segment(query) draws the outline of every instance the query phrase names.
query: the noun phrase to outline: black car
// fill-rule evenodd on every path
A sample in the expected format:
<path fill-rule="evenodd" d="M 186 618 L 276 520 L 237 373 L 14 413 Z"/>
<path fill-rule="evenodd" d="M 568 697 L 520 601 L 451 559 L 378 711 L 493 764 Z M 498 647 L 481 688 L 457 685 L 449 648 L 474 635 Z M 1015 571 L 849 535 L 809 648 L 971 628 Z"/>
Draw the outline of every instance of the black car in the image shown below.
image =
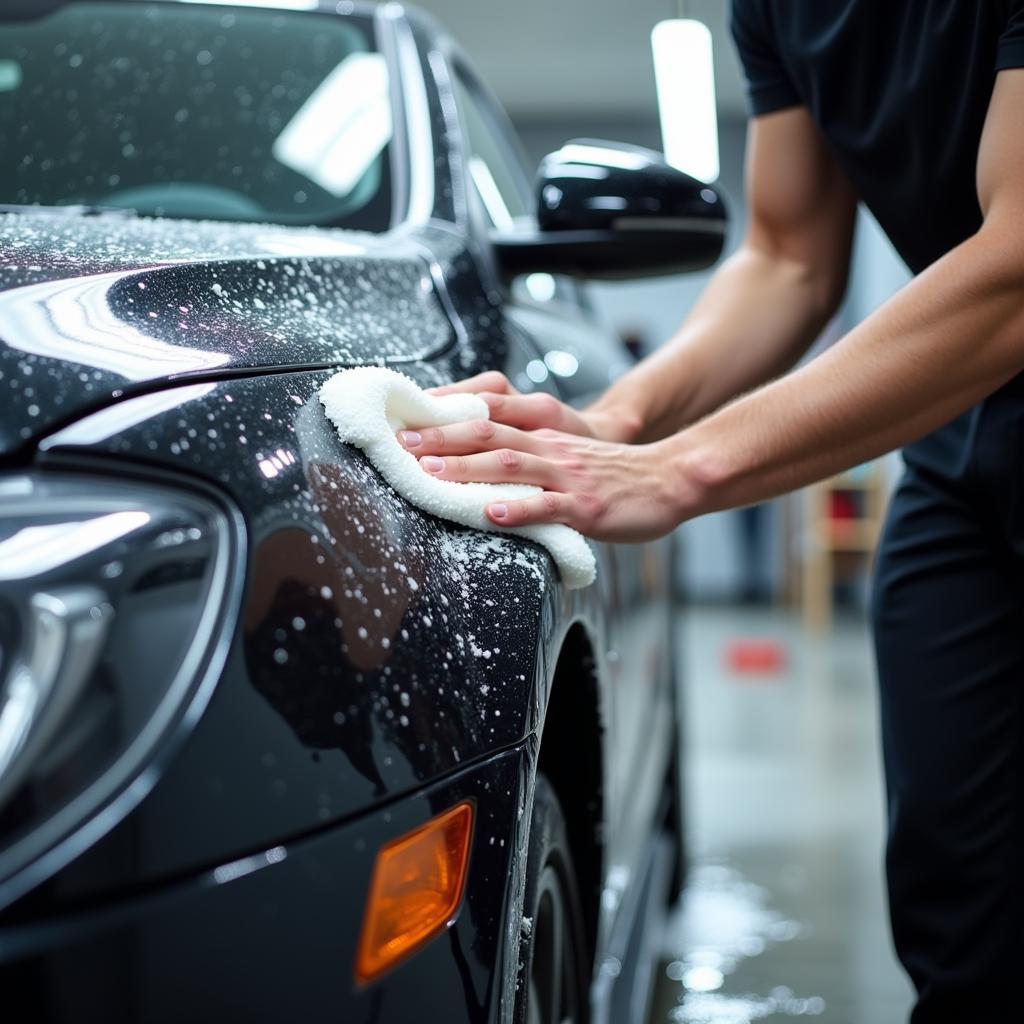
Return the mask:
<path fill-rule="evenodd" d="M 340 444 L 316 396 L 338 367 L 383 363 L 427 386 L 498 368 L 518 386 L 582 403 L 626 365 L 623 347 L 594 321 L 574 277 L 622 277 L 705 267 L 721 250 L 725 217 L 717 194 L 641 149 L 577 140 L 547 159 L 531 189 L 506 118 L 449 38 L 428 18 L 393 4 L 2 0 L 0 30 L 0 801 L 0 985 L 3 1021 L 539 1021 L 636 1020 L 646 1001 L 649 925 L 681 874 L 669 544 L 597 548 L 598 582 L 570 592 L 544 550 L 515 536 L 474 533 L 422 513 L 395 495 L 359 452 Z"/>

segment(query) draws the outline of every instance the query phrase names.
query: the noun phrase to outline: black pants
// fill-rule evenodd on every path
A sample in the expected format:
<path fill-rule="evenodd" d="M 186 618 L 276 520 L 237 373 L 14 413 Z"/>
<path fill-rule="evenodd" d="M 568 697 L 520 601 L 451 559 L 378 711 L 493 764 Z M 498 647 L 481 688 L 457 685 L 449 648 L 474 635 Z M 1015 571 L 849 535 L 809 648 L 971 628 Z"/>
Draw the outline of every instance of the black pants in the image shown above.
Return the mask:
<path fill-rule="evenodd" d="M 892 503 L 876 571 L 874 613 L 889 810 L 887 867 L 892 928 L 898 955 L 919 991 L 912 1024 L 1019 1021 L 1024 983 L 1024 909 L 1021 879 L 1024 871 L 1024 387 L 1018 379 L 942 430 L 904 451 L 907 470 Z"/>

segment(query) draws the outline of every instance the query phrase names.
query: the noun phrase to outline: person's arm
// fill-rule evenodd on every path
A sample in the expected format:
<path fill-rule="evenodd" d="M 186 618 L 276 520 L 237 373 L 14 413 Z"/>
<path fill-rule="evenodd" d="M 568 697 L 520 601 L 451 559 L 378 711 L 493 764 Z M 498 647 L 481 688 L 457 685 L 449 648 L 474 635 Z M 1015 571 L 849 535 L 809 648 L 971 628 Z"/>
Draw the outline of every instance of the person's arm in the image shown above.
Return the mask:
<path fill-rule="evenodd" d="M 473 391 L 481 394 L 491 407 L 491 420 L 522 429 L 550 428 L 617 441 L 650 441 L 665 437 L 719 407 L 724 402 L 789 369 L 813 342 L 838 307 L 847 281 L 856 200 L 805 109 L 797 107 L 753 120 L 749 133 L 747 167 L 749 222 L 743 245 L 718 269 L 676 335 L 612 386 L 595 404 L 581 414 L 547 395 L 518 395 L 501 373 L 489 372 L 437 391 Z"/>
<path fill-rule="evenodd" d="M 978 156 L 977 187 L 984 220 L 980 230 L 928 269 L 836 345 L 800 370 L 734 403 L 665 443 L 664 456 L 671 460 L 681 518 L 719 508 L 752 503 L 830 475 L 919 438 L 947 422 L 1024 370 L 1024 143 L 1024 69 L 1002 71 L 997 77 Z"/>
<path fill-rule="evenodd" d="M 652 441 L 668 436 L 720 407 L 724 402 L 790 369 L 819 335 L 838 308 L 846 288 L 857 200 L 805 108 L 796 107 L 752 120 L 748 135 L 747 186 L 749 221 L 743 245 L 719 268 L 675 336 L 613 385 L 587 412 L 601 418 L 635 419 L 634 441 Z"/>
<path fill-rule="evenodd" d="M 1024 68 L 998 74 L 978 157 L 978 193 L 985 221 L 979 231 L 927 270 L 845 338 L 808 365 L 736 401 L 675 436 L 654 444 L 621 445 L 551 430 L 519 431 L 491 423 L 488 438 L 477 437 L 472 454 L 444 460 L 438 474 L 453 479 L 533 482 L 545 488 L 538 497 L 488 505 L 491 520 L 505 526 L 562 521 L 600 539 L 637 540 L 658 536 L 682 521 L 715 509 L 753 503 L 830 475 L 920 437 L 952 419 L 1024 369 L 1024 164 L 1024 130 L 1018 113 L 1024 108 Z"/>

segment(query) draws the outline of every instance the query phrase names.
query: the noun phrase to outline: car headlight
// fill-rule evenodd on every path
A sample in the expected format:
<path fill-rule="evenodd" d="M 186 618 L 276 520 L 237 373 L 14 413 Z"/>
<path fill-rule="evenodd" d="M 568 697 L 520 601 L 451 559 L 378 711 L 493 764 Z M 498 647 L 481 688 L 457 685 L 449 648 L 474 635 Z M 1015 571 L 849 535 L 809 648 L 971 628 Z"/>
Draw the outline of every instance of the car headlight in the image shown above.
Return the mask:
<path fill-rule="evenodd" d="M 146 794 L 157 777 L 160 755 L 201 713 L 224 659 L 238 599 L 240 526 L 217 503 L 194 494 L 151 484 L 69 474 L 27 474 L 0 478 L 0 907 L 9 904 L 93 843 Z"/>

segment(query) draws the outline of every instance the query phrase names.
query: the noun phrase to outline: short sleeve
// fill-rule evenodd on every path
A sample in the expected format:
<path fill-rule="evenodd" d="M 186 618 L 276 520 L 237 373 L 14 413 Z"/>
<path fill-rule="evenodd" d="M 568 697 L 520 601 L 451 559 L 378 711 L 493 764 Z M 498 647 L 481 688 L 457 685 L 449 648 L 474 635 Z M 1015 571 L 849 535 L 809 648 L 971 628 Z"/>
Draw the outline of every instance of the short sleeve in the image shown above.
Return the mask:
<path fill-rule="evenodd" d="M 783 64 L 774 36 L 765 22 L 763 3 L 758 0 L 731 0 L 731 30 L 746 76 L 748 105 L 752 116 L 765 114 L 800 104 L 800 99 Z"/>
<path fill-rule="evenodd" d="M 1010 13 L 1006 27 L 999 41 L 997 53 L 996 67 L 997 71 L 1024 67 L 1024 0 L 1013 0 L 1010 5 Z"/>

